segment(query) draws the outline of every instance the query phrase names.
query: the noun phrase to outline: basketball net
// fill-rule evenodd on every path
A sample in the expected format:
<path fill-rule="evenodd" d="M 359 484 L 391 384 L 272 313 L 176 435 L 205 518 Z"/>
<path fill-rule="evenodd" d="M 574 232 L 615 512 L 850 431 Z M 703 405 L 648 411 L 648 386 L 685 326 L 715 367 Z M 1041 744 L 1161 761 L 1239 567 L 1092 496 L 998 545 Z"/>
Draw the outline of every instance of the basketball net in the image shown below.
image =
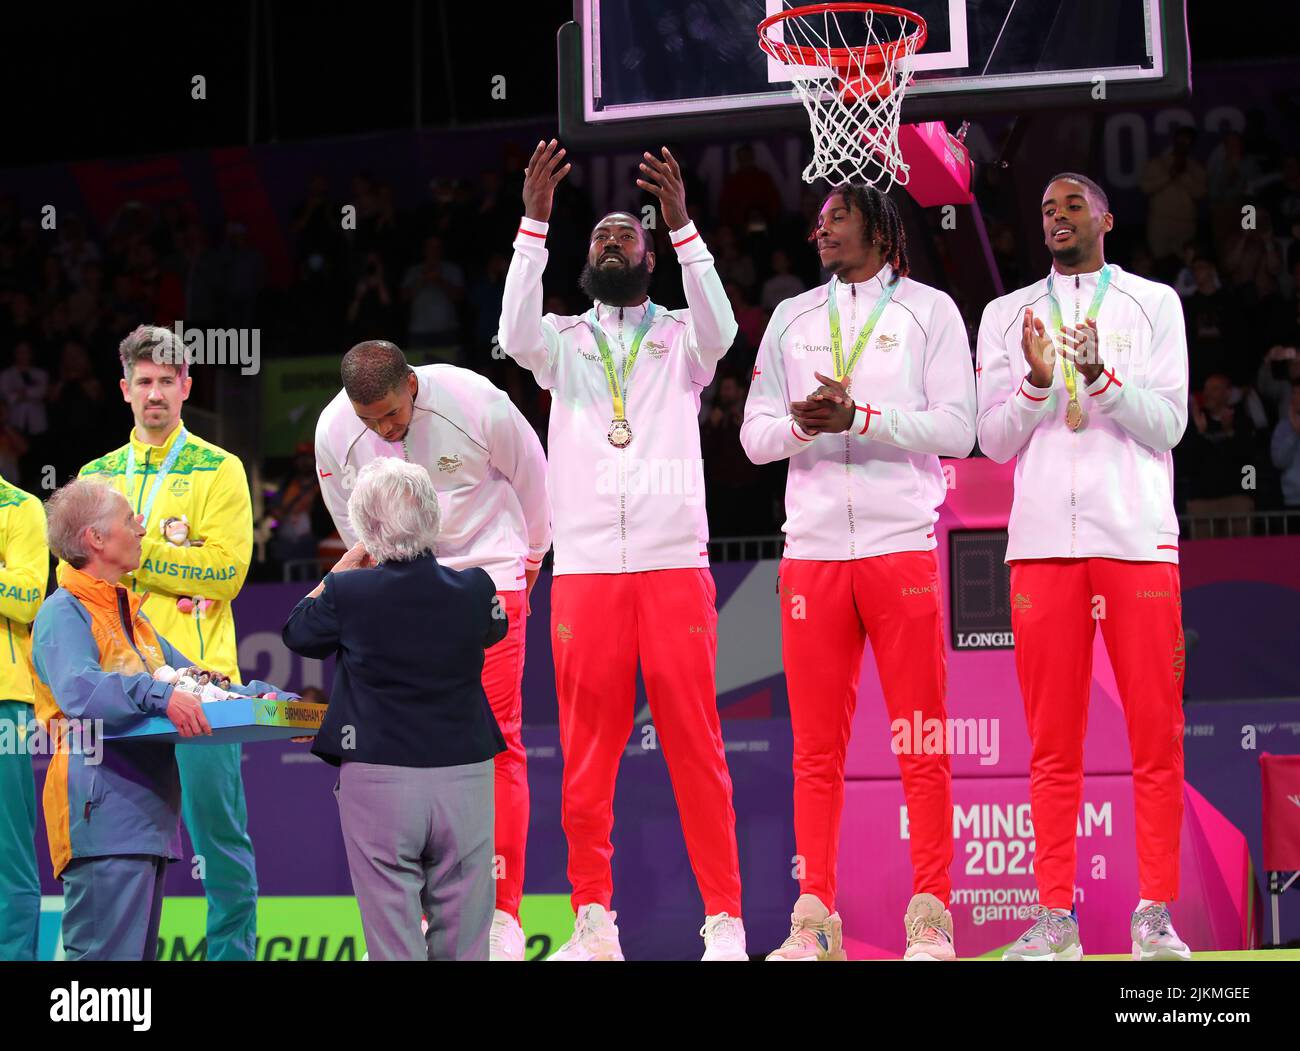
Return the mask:
<path fill-rule="evenodd" d="M 805 183 L 823 179 L 835 183 L 864 180 L 887 193 L 895 183 L 906 186 L 910 172 L 898 145 L 901 105 L 912 80 L 908 62 L 925 40 L 926 28 L 923 19 L 899 8 L 873 4 L 819 4 L 808 7 L 791 7 L 759 26 L 761 49 L 783 64 L 810 119 L 814 156 L 802 173 Z M 865 22 L 865 37 L 857 28 Z"/>

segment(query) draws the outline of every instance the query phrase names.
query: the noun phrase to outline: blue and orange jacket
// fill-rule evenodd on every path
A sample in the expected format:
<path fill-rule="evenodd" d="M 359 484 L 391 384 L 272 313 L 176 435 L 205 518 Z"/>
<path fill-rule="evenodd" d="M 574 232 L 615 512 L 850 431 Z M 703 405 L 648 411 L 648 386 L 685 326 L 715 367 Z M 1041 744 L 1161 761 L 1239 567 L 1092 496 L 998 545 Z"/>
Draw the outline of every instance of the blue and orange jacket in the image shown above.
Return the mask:
<path fill-rule="evenodd" d="M 49 567 L 44 508 L 38 497 L 0 480 L 0 699 L 33 703 L 32 676 L 30 666 L 31 626 L 43 600 Z"/>
<path fill-rule="evenodd" d="M 42 606 L 35 621 L 32 649 L 36 715 L 56 742 L 68 740 L 64 720 L 98 720 L 104 734 L 122 733 L 146 717 L 165 714 L 174 686 L 154 680 L 151 674 L 164 663 L 180 669 L 195 664 L 157 633 L 141 608 L 148 597 L 61 563 L 58 572 L 59 587 Z M 181 790 L 173 742 L 150 737 L 105 740 L 94 737 L 99 750 L 55 747 L 48 767 L 43 796 L 48 838 L 56 878 L 73 858 L 143 854 L 178 860 L 181 856 L 179 830 Z M 277 690 L 270 684 L 255 681 L 231 691 L 252 695 Z"/>

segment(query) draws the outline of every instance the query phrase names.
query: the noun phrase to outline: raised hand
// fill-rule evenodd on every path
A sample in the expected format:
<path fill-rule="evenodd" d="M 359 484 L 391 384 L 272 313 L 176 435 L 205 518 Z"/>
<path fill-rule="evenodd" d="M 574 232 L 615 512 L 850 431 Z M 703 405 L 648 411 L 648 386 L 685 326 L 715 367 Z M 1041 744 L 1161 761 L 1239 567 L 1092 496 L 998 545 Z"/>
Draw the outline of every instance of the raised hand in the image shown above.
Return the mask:
<path fill-rule="evenodd" d="M 539 221 L 549 221 L 552 207 L 555 186 L 567 175 L 571 168 L 571 163 L 561 163 L 566 151 L 558 146 L 557 140 L 553 139 L 548 143 L 539 141 L 525 170 L 523 196 L 525 217 Z"/>
<path fill-rule="evenodd" d="M 659 200 L 661 213 L 670 230 L 679 230 L 690 221 L 686 208 L 684 183 L 679 165 L 667 147 L 661 147 L 663 158 L 657 158 L 648 152 L 643 153 L 644 160 L 639 166 L 645 177 L 636 180 L 638 186 L 656 196 Z"/>
<path fill-rule="evenodd" d="M 1026 308 L 1022 326 L 1022 349 L 1026 361 L 1030 368 L 1030 379 L 1033 386 L 1040 388 L 1048 388 L 1052 386 L 1055 358 L 1055 352 L 1052 340 L 1046 331 L 1042 321 L 1034 316 L 1032 309 Z"/>

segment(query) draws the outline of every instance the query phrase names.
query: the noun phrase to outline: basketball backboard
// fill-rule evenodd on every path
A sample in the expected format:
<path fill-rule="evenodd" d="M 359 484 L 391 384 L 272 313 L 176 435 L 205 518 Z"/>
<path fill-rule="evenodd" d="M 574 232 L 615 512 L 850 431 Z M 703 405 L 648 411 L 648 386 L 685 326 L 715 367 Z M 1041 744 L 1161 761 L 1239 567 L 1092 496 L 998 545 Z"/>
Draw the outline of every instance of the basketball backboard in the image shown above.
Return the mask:
<path fill-rule="evenodd" d="M 783 7 L 802 7 L 806 0 L 574 0 L 574 21 L 562 27 L 558 36 L 560 131 L 566 144 L 582 146 L 659 138 L 774 132 L 809 127 L 783 68 L 758 48 L 757 25 Z M 925 18 L 929 36 L 912 63 L 914 81 L 901 110 L 904 123 L 1036 110 L 1152 103 L 1185 97 L 1191 86 L 1184 0 L 893 0 Z"/>

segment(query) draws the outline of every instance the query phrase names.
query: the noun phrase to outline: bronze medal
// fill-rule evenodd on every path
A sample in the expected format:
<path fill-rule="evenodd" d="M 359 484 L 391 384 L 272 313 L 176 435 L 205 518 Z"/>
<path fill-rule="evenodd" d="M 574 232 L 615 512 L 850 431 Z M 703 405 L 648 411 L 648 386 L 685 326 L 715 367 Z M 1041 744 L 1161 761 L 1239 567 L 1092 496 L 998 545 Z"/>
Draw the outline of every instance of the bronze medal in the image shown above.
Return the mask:
<path fill-rule="evenodd" d="M 1067 426 L 1073 431 L 1078 431 L 1083 427 L 1086 421 L 1086 416 L 1077 398 L 1071 398 L 1067 404 L 1066 420 Z"/>
<path fill-rule="evenodd" d="M 632 433 L 627 420 L 615 418 L 611 423 L 607 436 L 610 444 L 617 448 L 624 448 L 629 445 L 632 439 Z"/>

